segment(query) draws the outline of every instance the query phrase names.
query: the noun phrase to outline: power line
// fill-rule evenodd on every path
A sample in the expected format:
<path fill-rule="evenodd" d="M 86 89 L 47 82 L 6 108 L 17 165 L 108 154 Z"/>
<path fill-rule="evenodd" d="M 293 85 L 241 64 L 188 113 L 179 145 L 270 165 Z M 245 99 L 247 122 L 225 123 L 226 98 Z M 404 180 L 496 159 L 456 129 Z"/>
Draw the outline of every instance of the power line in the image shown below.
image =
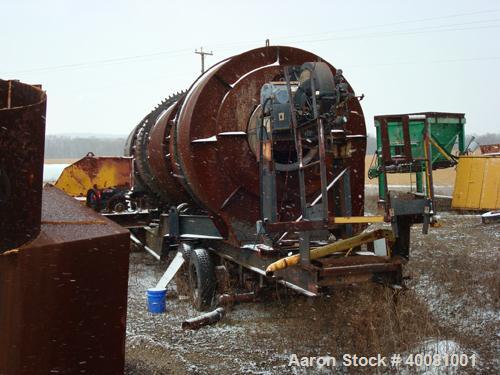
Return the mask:
<path fill-rule="evenodd" d="M 481 61 L 485 61 L 500 60 L 500 56 L 493 56 L 489 57 L 484 57 L 456 59 L 429 60 L 427 61 L 424 60 L 404 61 L 393 63 L 366 64 L 362 65 L 350 65 L 344 66 L 344 68 L 353 69 L 353 68 L 378 67 L 392 66 L 405 65 L 418 65 L 448 63 L 462 62 Z"/>
<path fill-rule="evenodd" d="M 494 9 L 492 10 L 488 10 L 473 12 L 453 14 L 454 15 L 441 16 L 409 20 L 381 24 L 377 24 L 369 26 L 364 26 L 344 29 L 328 31 L 327 32 L 311 34 L 307 35 L 298 35 L 290 37 L 284 37 L 286 38 L 290 38 L 298 36 L 310 36 L 319 35 L 338 32 L 352 31 L 369 29 L 374 28 L 379 28 L 383 27 L 401 25 L 405 25 L 409 23 L 415 23 L 431 21 L 445 19 L 454 18 L 472 15 L 483 14 L 488 13 L 488 14 L 500 12 L 500 9 Z M 483 21 L 479 20 L 478 23 Z"/>
<path fill-rule="evenodd" d="M 493 10 L 488 10 L 473 12 L 453 14 L 452 15 L 432 17 L 409 20 L 387 23 L 356 27 L 339 29 L 310 34 L 298 34 L 290 36 L 276 36 L 273 38 L 278 40 L 289 39 L 299 37 L 305 37 L 312 36 L 329 34 L 334 33 L 339 33 L 349 31 L 364 30 L 374 28 L 378 28 L 399 25 L 411 23 L 415 23 L 431 21 L 443 19 L 455 18 L 459 17 L 482 14 L 488 13 L 488 14 L 500 12 L 500 9 L 491 9 Z M 260 42 L 263 40 L 253 40 L 240 43 L 215 44 L 214 47 L 234 46 L 238 46 L 242 44 L 242 43 L 246 45 Z M 478 22 L 484 22 L 479 20 Z"/>
<path fill-rule="evenodd" d="M 38 72 L 48 72 L 100 66 L 101 65 L 113 65 L 123 63 L 138 61 L 146 61 L 156 57 L 178 56 L 187 55 L 189 49 L 180 49 L 172 51 L 162 51 L 146 54 L 104 59 L 84 62 L 28 69 L 3 73 L 4 75 L 20 74 Z M 492 25 L 480 27 L 445 29 L 448 27 L 453 26 L 473 24 L 499 21 L 500 19 L 492 19 L 488 20 L 479 20 L 452 24 L 436 25 L 416 29 L 404 30 L 397 30 L 375 33 L 340 36 L 336 36 L 328 38 L 314 39 L 306 39 L 289 43 L 305 43 L 347 39 L 374 38 L 416 34 L 440 31 L 452 31 L 471 30 L 493 28 L 498 28 L 500 25 Z M 454 18 L 479 14 L 500 12 L 500 9 L 488 10 L 425 18 L 359 27 L 343 29 L 327 32 L 311 34 L 304 34 L 292 36 L 282 36 L 275 39 L 288 39 L 296 37 L 303 37 L 358 30 L 362 30 L 412 23 L 416 23 L 444 19 Z M 257 43 L 262 41 L 248 41 L 235 44 L 219 44 L 214 46 L 230 46 L 234 47 Z M 204 72 L 204 56 L 213 54 L 201 51 L 200 52 L 194 51 L 202 56 L 202 69 Z"/>
<path fill-rule="evenodd" d="M 343 69 L 372 68 L 405 65 L 421 65 L 432 64 L 453 63 L 457 63 L 477 61 L 489 61 L 500 60 L 500 56 L 490 56 L 492 57 L 485 56 L 485 57 L 454 59 L 430 60 L 426 61 L 424 60 L 393 62 L 372 64 L 352 65 L 347 65 L 343 66 Z M 168 75 L 162 75 L 160 76 L 150 77 L 146 79 L 142 76 L 138 82 L 122 82 L 118 84 L 113 84 L 102 86 L 79 89 L 83 92 L 92 92 L 97 91 L 102 92 L 103 89 L 115 89 L 123 86 L 130 87 L 139 87 L 150 86 L 154 83 L 156 83 L 160 80 L 166 80 L 174 77 Z M 185 74 L 186 78 L 191 75 Z M 180 77 L 176 73 L 176 77 Z"/>
<path fill-rule="evenodd" d="M 190 51 L 190 49 L 181 49 L 179 50 L 158 52 L 146 54 L 121 57 L 96 60 L 78 63 L 60 65 L 29 69 L 9 72 L 4 74 L 16 74 L 38 72 L 53 71 L 75 68 L 86 67 L 103 65 L 140 60 L 146 59 L 151 57 L 164 56 L 171 56 L 178 55 L 179 52 Z"/>
<path fill-rule="evenodd" d="M 362 34 L 350 36 L 339 36 L 327 38 L 317 39 L 310 39 L 291 42 L 292 43 L 304 43 L 319 42 L 337 40 L 348 40 L 352 39 L 373 38 L 380 38 L 396 36 L 418 34 L 441 32 L 455 31 L 474 30 L 497 28 L 499 28 L 500 24 L 496 25 L 490 25 L 474 27 L 462 28 L 453 28 L 445 29 L 441 27 L 446 27 L 446 25 L 441 26 L 438 28 L 435 27 L 431 28 L 425 28 L 414 30 L 406 31 L 408 30 L 385 32 L 380 33 Z"/>

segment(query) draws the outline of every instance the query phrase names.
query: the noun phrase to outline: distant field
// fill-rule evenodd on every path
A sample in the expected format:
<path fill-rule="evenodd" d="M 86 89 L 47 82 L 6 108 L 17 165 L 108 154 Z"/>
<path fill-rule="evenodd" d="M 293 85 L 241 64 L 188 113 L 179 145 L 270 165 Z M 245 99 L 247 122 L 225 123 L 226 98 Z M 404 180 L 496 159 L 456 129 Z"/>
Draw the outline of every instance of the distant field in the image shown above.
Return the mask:
<path fill-rule="evenodd" d="M 68 159 L 61 158 L 63 159 L 45 159 L 44 162 L 46 164 L 69 164 L 73 163 L 79 159 L 66 158 Z"/>

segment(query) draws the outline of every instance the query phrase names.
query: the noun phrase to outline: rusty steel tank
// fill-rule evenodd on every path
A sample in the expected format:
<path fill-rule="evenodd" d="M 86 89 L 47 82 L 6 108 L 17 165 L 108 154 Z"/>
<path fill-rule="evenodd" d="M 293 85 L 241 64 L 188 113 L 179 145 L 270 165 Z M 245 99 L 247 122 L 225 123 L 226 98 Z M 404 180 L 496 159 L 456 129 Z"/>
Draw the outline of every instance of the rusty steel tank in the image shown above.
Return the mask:
<path fill-rule="evenodd" d="M 232 243 L 239 244 L 255 236 L 255 223 L 260 217 L 259 163 L 256 150 L 255 120 L 258 114 L 262 88 L 267 82 L 284 81 L 284 68 L 288 66 L 299 66 L 308 62 L 324 62 L 319 56 L 301 49 L 282 46 L 266 46 L 228 58 L 216 64 L 198 78 L 186 92 L 178 93 L 168 98 L 143 119 L 131 133 L 126 143 L 125 154 L 134 157 L 135 189 L 155 198 L 163 207 L 188 203 L 193 209 L 208 212 L 222 235 Z M 351 170 L 349 199 L 352 207 L 352 216 L 362 216 L 364 203 L 364 164 L 366 144 L 366 129 L 362 108 L 350 85 L 346 82 L 348 90 L 352 95 L 347 104 L 347 116 L 345 126 L 347 137 L 351 137 L 349 156 L 341 162 Z M 297 168 L 283 166 L 276 171 L 276 185 L 280 221 L 294 221 L 300 214 L 299 184 Z M 305 173 L 307 200 L 312 201 L 321 190 L 320 173 L 314 168 L 309 168 Z M 339 170 L 335 165 L 334 155 L 330 152 L 326 157 L 329 181 L 334 179 Z M 335 203 L 344 199 L 337 196 L 330 200 L 333 211 Z M 280 151 L 284 160 L 291 155 L 286 149 Z M 338 71 L 330 64 L 326 63 L 334 76 Z"/>
<path fill-rule="evenodd" d="M 45 119 L 47 97 L 42 88 L 12 80 L 0 80 L 0 333 L 0 374 L 95 373 L 123 374 L 124 368 L 128 267 L 130 236 L 128 231 L 84 206 L 54 186 L 43 186 Z"/>
<path fill-rule="evenodd" d="M 43 162 L 45 131 L 46 93 L 38 87 L 22 83 L 15 80 L 0 80 L 0 217 L 0 253 L 19 246 L 34 239 L 40 233 L 41 208 L 42 202 L 41 198 L 43 174 Z"/>

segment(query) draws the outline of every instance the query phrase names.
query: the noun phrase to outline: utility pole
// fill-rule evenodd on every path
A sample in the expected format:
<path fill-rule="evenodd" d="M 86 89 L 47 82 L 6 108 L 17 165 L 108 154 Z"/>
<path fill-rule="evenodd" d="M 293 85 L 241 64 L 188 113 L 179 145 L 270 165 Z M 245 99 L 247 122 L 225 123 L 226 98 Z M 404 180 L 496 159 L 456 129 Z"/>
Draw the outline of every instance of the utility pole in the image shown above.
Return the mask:
<path fill-rule="evenodd" d="M 213 56 L 213 52 L 205 52 L 203 51 L 203 47 L 200 47 L 200 51 L 196 50 L 195 49 L 195 53 L 200 55 L 201 57 L 201 73 L 203 74 L 205 71 L 205 55 Z"/>

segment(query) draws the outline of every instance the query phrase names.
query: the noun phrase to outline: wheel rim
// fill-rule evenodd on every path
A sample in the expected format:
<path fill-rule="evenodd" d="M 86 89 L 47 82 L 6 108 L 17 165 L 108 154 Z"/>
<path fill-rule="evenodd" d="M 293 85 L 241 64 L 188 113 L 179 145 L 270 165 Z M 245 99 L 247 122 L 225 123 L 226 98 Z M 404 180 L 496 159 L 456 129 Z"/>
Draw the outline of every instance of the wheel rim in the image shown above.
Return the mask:
<path fill-rule="evenodd" d="M 123 203 L 121 202 L 120 202 L 116 204 L 115 205 L 113 210 L 116 212 L 121 212 L 125 210 L 125 207 Z"/>

